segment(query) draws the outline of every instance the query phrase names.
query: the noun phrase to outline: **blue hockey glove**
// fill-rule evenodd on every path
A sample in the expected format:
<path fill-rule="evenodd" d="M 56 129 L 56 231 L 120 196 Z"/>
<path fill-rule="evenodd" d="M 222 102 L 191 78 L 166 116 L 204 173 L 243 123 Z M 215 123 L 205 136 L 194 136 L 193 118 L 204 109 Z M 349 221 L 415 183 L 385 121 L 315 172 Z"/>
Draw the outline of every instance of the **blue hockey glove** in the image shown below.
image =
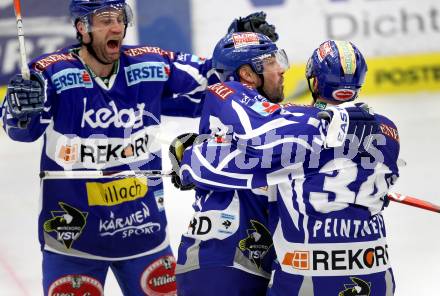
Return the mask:
<path fill-rule="evenodd" d="M 389 202 L 390 204 L 390 200 L 387 193 L 386 195 L 381 198 L 381 199 L 383 202 L 382 210 L 384 210 L 387 206 L 388 208 Z"/>
<path fill-rule="evenodd" d="M 365 103 L 356 103 L 355 106 L 357 107 L 350 107 L 346 109 L 349 114 L 350 122 L 348 130 L 348 134 L 357 137 L 359 141 L 359 146 L 358 148 L 360 152 L 368 151 L 371 145 L 372 141 L 371 135 L 380 134 L 380 129 L 379 124 L 375 118 L 373 110 Z"/>
<path fill-rule="evenodd" d="M 328 141 L 327 145 L 325 148 L 341 146 L 340 143 L 344 143 L 347 135 L 351 135 L 351 140 L 354 141 L 354 137 L 357 137 L 359 152 L 364 152 L 368 150 L 372 141 L 370 135 L 377 134 L 379 133 L 379 123 L 376 121 L 373 110 L 365 103 L 358 103 L 354 104 L 350 103 L 346 103 L 329 107 L 317 114 L 321 119 L 325 119 L 330 122 L 327 135 Z M 336 137 L 339 141 L 332 142 Z M 347 122 L 348 124 L 348 128 L 346 128 Z M 348 121 L 346 117 L 346 116 L 348 116 Z"/>
<path fill-rule="evenodd" d="M 265 35 L 270 38 L 273 42 L 277 41 L 279 37 L 275 30 L 275 26 L 270 24 L 266 20 L 266 13 L 262 11 L 260 12 L 253 13 L 243 18 L 234 19 L 234 20 L 231 24 L 228 29 L 228 33 L 241 32 L 251 32 L 260 33 Z"/>
<path fill-rule="evenodd" d="M 183 185 L 179 175 L 182 160 L 185 149 L 193 145 L 199 135 L 195 133 L 186 133 L 176 137 L 171 143 L 169 149 L 169 157 L 171 161 L 172 165 L 171 181 L 175 187 L 181 190 L 191 190 L 196 186 L 193 184 L 189 184 Z"/>
<path fill-rule="evenodd" d="M 45 84 L 43 76 L 36 72 L 31 72 L 30 80 L 24 80 L 21 74 L 15 75 L 10 81 L 7 87 L 7 91 L 6 98 L 9 112 L 14 118 L 18 120 L 18 127 L 23 129 L 27 127 L 32 117 L 42 112 L 45 96 Z"/>

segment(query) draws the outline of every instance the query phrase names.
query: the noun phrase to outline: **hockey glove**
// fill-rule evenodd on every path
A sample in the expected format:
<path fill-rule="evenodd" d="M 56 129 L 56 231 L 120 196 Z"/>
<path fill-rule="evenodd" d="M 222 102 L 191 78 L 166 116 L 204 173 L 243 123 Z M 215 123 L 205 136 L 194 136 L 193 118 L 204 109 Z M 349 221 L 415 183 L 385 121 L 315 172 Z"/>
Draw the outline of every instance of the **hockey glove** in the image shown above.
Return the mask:
<path fill-rule="evenodd" d="M 196 186 L 193 184 L 183 185 L 179 175 L 180 171 L 181 163 L 183 158 L 183 154 L 186 148 L 192 146 L 199 134 L 193 133 L 186 133 L 176 137 L 171 143 L 169 149 L 169 157 L 171 161 L 172 165 L 171 181 L 175 187 L 181 190 L 191 190 Z"/>
<path fill-rule="evenodd" d="M 323 111 L 319 112 L 318 115 L 321 119 L 325 119 L 329 121 L 328 129 L 325 148 L 336 147 L 341 146 L 345 141 L 346 136 L 351 134 L 351 140 L 352 142 L 356 136 L 358 143 L 358 148 L 359 152 L 364 152 L 368 150 L 372 141 L 371 136 L 379 132 L 379 123 L 376 121 L 373 110 L 365 103 L 358 103 L 354 104 L 350 103 L 345 103 L 338 105 L 329 107 Z"/>
<path fill-rule="evenodd" d="M 384 210 L 387 206 L 388 208 L 389 202 L 390 204 L 390 200 L 387 193 L 386 195 L 384 195 L 381 199 L 383 202 L 382 210 Z"/>
<path fill-rule="evenodd" d="M 325 120 L 329 124 L 326 126 L 327 130 L 324 140 L 323 148 L 331 148 L 340 147 L 344 145 L 348 130 L 349 116 L 347 110 L 336 105 L 328 107 L 324 110 L 318 113 L 318 118 Z"/>
<path fill-rule="evenodd" d="M 32 117 L 41 113 L 42 113 L 45 96 L 45 82 L 43 76 L 36 72 L 31 72 L 30 80 L 23 79 L 22 75 L 18 74 L 13 77 L 7 87 L 7 91 L 6 98 L 8 106 L 8 110 L 12 117 L 18 120 L 18 127 L 24 129 L 27 127 Z"/>
<path fill-rule="evenodd" d="M 375 117 L 372 109 L 365 103 L 356 103 L 355 107 L 351 107 L 347 108 L 348 114 L 349 112 L 350 122 L 348 130 L 348 134 L 352 136 L 352 142 L 355 135 L 358 140 L 358 148 L 359 152 L 364 152 L 368 151 L 372 143 L 373 139 L 373 135 L 378 134 L 380 129 L 379 124 Z"/>
<path fill-rule="evenodd" d="M 228 29 L 228 33 L 241 32 L 251 32 L 260 33 L 265 35 L 270 38 L 273 42 L 277 41 L 279 37 L 275 30 L 275 26 L 270 24 L 266 20 L 266 13 L 262 11 L 260 12 L 253 13 L 243 18 L 234 19 L 234 20 L 231 24 Z"/>

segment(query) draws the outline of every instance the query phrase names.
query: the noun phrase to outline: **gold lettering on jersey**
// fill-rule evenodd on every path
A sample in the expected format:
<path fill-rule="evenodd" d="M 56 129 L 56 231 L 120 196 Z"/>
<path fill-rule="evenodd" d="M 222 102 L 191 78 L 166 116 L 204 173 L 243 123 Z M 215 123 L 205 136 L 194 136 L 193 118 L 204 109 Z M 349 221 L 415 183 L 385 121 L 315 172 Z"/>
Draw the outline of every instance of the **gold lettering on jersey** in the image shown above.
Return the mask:
<path fill-rule="evenodd" d="M 146 46 L 146 47 L 133 48 L 125 50 L 124 53 L 128 56 L 134 57 L 137 56 L 148 54 L 156 54 L 164 56 L 168 56 L 170 59 L 174 60 L 175 56 L 175 53 L 170 51 L 166 51 L 158 47 L 150 47 Z"/>
<path fill-rule="evenodd" d="M 399 135 L 397 129 L 383 123 L 381 123 L 380 126 L 381 131 L 384 135 L 389 137 L 398 142 L 399 142 Z"/>
<path fill-rule="evenodd" d="M 91 206 L 111 206 L 120 204 L 128 201 L 132 201 L 145 196 L 148 190 L 147 181 L 143 178 L 125 178 L 125 179 L 109 182 L 104 183 L 98 182 L 87 182 L 86 185 L 88 200 L 88 204 Z"/>
<path fill-rule="evenodd" d="M 75 60 L 75 57 L 70 53 L 68 54 L 53 54 L 36 62 L 34 68 L 41 71 L 45 69 L 52 64 L 53 64 L 60 61 Z"/>

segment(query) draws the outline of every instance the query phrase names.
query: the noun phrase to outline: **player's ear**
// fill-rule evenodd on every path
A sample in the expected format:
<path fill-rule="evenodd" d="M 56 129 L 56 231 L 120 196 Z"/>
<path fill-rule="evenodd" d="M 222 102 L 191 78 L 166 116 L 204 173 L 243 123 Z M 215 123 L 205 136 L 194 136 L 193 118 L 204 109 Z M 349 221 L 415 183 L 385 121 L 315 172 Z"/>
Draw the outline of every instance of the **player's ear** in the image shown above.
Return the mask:
<path fill-rule="evenodd" d="M 316 93 L 318 90 L 318 81 L 316 77 L 314 78 L 313 79 L 312 86 L 313 84 L 313 89 Z"/>
<path fill-rule="evenodd" d="M 81 35 L 82 39 L 85 43 L 89 43 L 90 39 L 88 32 L 87 25 L 82 21 L 77 21 L 75 25 L 78 33 Z"/>
<path fill-rule="evenodd" d="M 240 79 L 241 82 L 248 84 L 253 87 L 259 87 L 261 82 L 259 77 L 252 69 L 249 65 L 242 65 L 238 70 L 238 75 Z"/>

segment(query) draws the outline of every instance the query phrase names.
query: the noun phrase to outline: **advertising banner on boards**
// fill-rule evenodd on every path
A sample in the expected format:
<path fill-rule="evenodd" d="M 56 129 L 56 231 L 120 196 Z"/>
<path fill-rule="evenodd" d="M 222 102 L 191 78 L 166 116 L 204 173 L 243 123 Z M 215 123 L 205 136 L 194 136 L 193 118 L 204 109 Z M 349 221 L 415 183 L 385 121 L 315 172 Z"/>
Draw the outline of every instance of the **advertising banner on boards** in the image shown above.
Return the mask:
<path fill-rule="evenodd" d="M 295 97 L 308 95 L 304 77 L 305 65 L 314 48 L 327 39 L 348 40 L 357 45 L 367 59 L 369 67 L 366 83 L 363 89 L 363 95 L 377 95 L 391 93 L 402 93 L 418 91 L 440 91 L 440 2 L 436 0 L 270 0 L 225 0 L 221 1 L 211 0 L 192 0 L 193 38 L 194 49 L 197 54 L 209 56 L 218 40 L 224 34 L 228 24 L 236 17 L 263 10 L 267 13 L 268 20 L 275 25 L 280 36 L 278 45 L 286 50 L 292 66 L 286 75 L 285 91 L 287 96 Z"/>
<path fill-rule="evenodd" d="M 139 1 L 130 0 L 136 17 L 135 38 L 127 38 L 127 43 L 138 43 L 161 47 L 167 50 L 181 50 L 210 58 L 214 45 L 224 35 L 232 19 L 258 11 L 265 11 L 269 22 L 275 24 L 280 37 L 278 45 L 286 50 L 292 67 L 286 74 L 286 95 L 295 98 L 308 95 L 304 79 L 304 68 L 307 60 L 314 48 L 327 39 L 350 40 L 359 47 L 367 59 L 369 70 L 363 94 L 370 95 L 422 91 L 440 91 L 440 2 L 436 0 L 235 0 L 184 0 L 180 1 L 164 0 Z M 75 42 L 75 33 L 68 15 L 68 1 L 50 0 L 41 1 L 27 0 L 22 3 L 27 51 L 30 58 L 35 57 L 45 52 L 50 52 Z M 19 63 L 18 46 L 12 0 L 0 0 L 0 73 L 0 102 L 4 94 L 4 88 L 11 76 L 19 71 Z"/>

